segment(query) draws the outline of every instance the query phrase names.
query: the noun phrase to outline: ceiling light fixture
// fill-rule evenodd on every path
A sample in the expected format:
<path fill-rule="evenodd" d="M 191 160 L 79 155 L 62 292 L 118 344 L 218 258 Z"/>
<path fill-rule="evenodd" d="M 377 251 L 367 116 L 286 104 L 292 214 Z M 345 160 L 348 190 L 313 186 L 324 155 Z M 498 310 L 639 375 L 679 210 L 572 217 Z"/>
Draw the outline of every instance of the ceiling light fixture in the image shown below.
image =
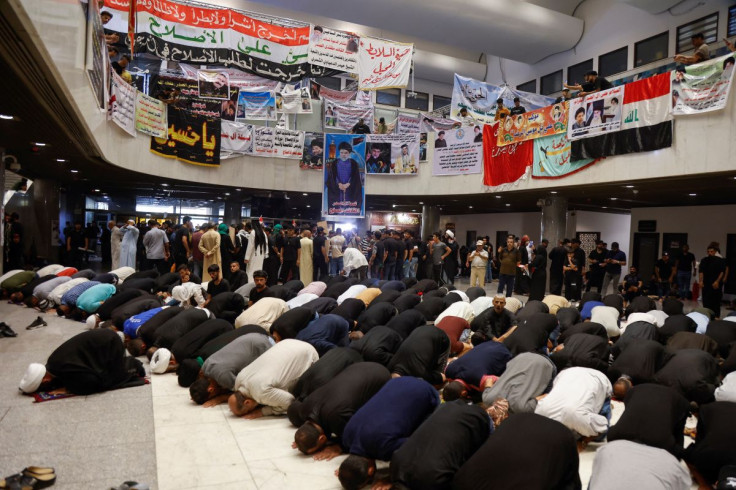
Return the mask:
<path fill-rule="evenodd" d="M 557 194 L 557 191 L 550 191 L 550 194 Z"/>
<path fill-rule="evenodd" d="M 94 192 L 100 192 L 100 189 L 94 189 Z"/>
<path fill-rule="evenodd" d="M 698 195 L 695 193 L 689 193 L 689 196 L 693 197 Z"/>
<path fill-rule="evenodd" d="M 66 159 L 58 158 L 55 160 L 60 163 L 64 163 L 68 161 Z"/>
<path fill-rule="evenodd" d="M 602 209 L 607 209 L 607 207 L 606 206 L 602 206 Z"/>
<path fill-rule="evenodd" d="M 14 118 L 15 117 L 11 115 L 1 114 L 0 115 L 0 119 L 7 120 L 13 120 Z"/>
<path fill-rule="evenodd" d="M 72 168 L 71 173 L 78 173 L 78 170 L 74 169 L 73 170 Z"/>
<path fill-rule="evenodd" d="M 506 206 L 509 207 L 512 205 L 510 203 L 506 203 Z"/>
<path fill-rule="evenodd" d="M 468 206 L 469 209 L 473 209 L 473 206 L 471 205 Z"/>
<path fill-rule="evenodd" d="M 304 192 L 306 193 L 302 193 L 303 196 L 308 196 L 308 193 Z"/>
<path fill-rule="evenodd" d="M 421 201 L 417 204 L 423 205 L 425 203 Z M 736 180 L 736 177 L 734 177 L 735 178 Z"/>
<path fill-rule="evenodd" d="M 225 193 L 225 196 L 230 196 L 230 195 L 229 191 L 228 193 Z"/>
<path fill-rule="evenodd" d="M 615 201 L 618 199 L 615 197 L 611 197 L 610 199 L 611 201 Z"/>
<path fill-rule="evenodd" d="M 626 185 L 625 188 L 629 188 L 630 189 L 635 187 L 632 185 Z"/>
<path fill-rule="evenodd" d="M 39 147 L 43 147 L 46 146 L 46 143 L 39 142 L 35 142 L 34 145 Z"/>
<path fill-rule="evenodd" d="M 495 198 L 500 199 L 503 197 L 500 195 L 496 195 Z"/>
<path fill-rule="evenodd" d="M 311 205 L 307 204 L 306 206 L 307 208 L 311 208 Z"/>
<path fill-rule="evenodd" d="M 170 185 L 167 183 L 161 183 L 161 186 L 163 187 L 167 187 Z"/>

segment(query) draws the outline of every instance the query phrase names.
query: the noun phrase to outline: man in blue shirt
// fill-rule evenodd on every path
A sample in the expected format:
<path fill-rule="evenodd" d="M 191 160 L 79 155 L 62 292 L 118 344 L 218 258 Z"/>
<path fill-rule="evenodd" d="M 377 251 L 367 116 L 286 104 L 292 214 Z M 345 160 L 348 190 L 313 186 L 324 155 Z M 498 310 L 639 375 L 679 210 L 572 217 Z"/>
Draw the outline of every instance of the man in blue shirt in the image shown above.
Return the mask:
<path fill-rule="evenodd" d="M 616 289 L 620 278 L 622 267 L 626 265 L 626 254 L 619 249 L 619 243 L 614 241 L 611 245 L 611 249 L 607 254 L 605 272 L 602 285 L 600 292 L 601 296 L 605 297 L 610 283 L 614 284 L 612 293 L 616 294 Z"/>

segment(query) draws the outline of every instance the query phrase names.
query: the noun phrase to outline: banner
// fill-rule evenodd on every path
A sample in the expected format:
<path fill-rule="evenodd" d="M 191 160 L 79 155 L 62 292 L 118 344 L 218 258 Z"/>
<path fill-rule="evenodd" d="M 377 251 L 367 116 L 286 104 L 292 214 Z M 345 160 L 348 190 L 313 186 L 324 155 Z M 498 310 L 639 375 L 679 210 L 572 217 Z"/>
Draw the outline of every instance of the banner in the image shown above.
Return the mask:
<path fill-rule="evenodd" d="M 239 91 L 236 120 L 276 120 L 276 101 L 274 92 L 247 92 Z"/>
<path fill-rule="evenodd" d="M 324 133 L 310 132 L 306 132 L 305 135 L 302 157 L 300 164 L 300 169 L 309 169 L 320 170 L 323 168 L 324 156 Z"/>
<path fill-rule="evenodd" d="M 254 126 L 254 150 L 253 154 L 257 156 L 268 157 L 274 156 L 275 152 L 274 142 L 276 129 L 270 127 Z"/>
<path fill-rule="evenodd" d="M 277 112 L 303 114 L 312 113 L 312 106 L 309 91 L 305 86 L 304 88 L 293 90 L 284 90 L 276 93 L 276 108 Z"/>
<path fill-rule="evenodd" d="M 672 72 L 672 113 L 676 115 L 694 114 L 722 109 L 726 106 L 733 78 L 735 56 L 731 53 L 723 56 L 692 65 L 686 66 L 682 69 Z"/>
<path fill-rule="evenodd" d="M 502 146 L 513 143 L 539 138 L 556 134 L 567 133 L 568 111 L 569 106 L 567 101 L 562 103 L 556 104 L 513 116 L 507 116 L 499 128 L 498 135 L 498 146 Z"/>
<path fill-rule="evenodd" d="M 321 66 L 344 72 L 353 73 L 357 73 L 358 59 L 359 36 L 354 33 L 330 29 L 320 26 L 312 26 L 310 40 L 308 56 L 308 60 L 310 64 Z"/>
<path fill-rule="evenodd" d="M 571 162 L 571 143 L 567 138 L 565 134 L 560 134 L 534 139 L 534 157 L 532 171 L 532 178 L 545 179 L 554 179 L 575 173 L 587 167 L 598 160 L 586 159 Z"/>
<path fill-rule="evenodd" d="M 304 131 L 292 131 L 292 130 L 276 128 L 274 136 L 274 156 L 276 157 L 290 159 L 300 159 L 302 158 L 305 135 Z"/>
<path fill-rule="evenodd" d="M 512 144 L 500 147 L 497 145 L 498 139 L 498 123 L 484 126 L 483 131 L 484 175 L 483 182 L 484 186 L 496 186 L 515 182 L 526 174 L 528 167 L 532 165 L 534 146 L 532 142 L 528 141 Z"/>
<path fill-rule="evenodd" d="M 229 81 L 231 96 L 232 92 L 243 91 L 252 92 L 275 91 L 281 83 L 275 80 L 267 79 L 263 77 L 236 69 L 230 69 L 224 68 L 216 71 L 226 74 Z M 188 80 L 197 80 L 198 76 L 199 68 L 195 66 L 183 63 L 178 63 L 179 71 L 170 70 L 163 71 L 159 74 L 172 78 L 179 78 L 183 77 Z"/>
<path fill-rule="evenodd" d="M 573 141 L 571 147 L 571 161 L 631 153 L 651 151 L 672 146 L 672 128 L 670 74 L 666 73 L 627 84 L 623 100 L 621 129 L 616 132 L 607 132 L 588 138 Z"/>
<path fill-rule="evenodd" d="M 350 131 L 361 118 L 373 131 L 374 123 L 374 107 L 361 105 L 347 104 L 325 103 L 324 128 L 338 128 Z"/>
<path fill-rule="evenodd" d="M 310 89 L 310 95 L 312 99 L 323 99 L 327 102 L 331 102 L 335 103 L 344 104 L 356 97 L 357 91 L 346 90 L 344 91 L 331 89 L 323 86 L 315 82 L 311 82 Z"/>
<path fill-rule="evenodd" d="M 477 139 L 477 134 L 469 128 L 462 128 L 438 132 L 438 140 L 444 141 L 438 145 L 435 141 L 433 165 L 433 175 L 448 175 L 481 173 L 483 165 L 483 142 Z"/>
<path fill-rule="evenodd" d="M 87 14 L 87 32 L 85 60 L 86 71 L 94 93 L 96 102 L 98 107 L 103 110 L 107 108 L 110 67 L 110 63 L 104 30 L 100 14 L 99 4 L 95 1 L 88 5 Z"/>
<path fill-rule="evenodd" d="M 412 66 L 413 44 L 399 43 L 364 37 L 360 39 L 358 57 L 358 84 L 360 90 L 377 90 L 389 88 L 403 88 L 408 85 L 410 71 Z"/>
<path fill-rule="evenodd" d="M 504 105 L 509 108 L 513 107 L 513 99 L 518 96 L 522 106 L 528 111 L 538 109 L 553 104 L 554 99 L 546 96 L 515 90 L 507 86 L 501 87 L 455 74 L 451 104 L 450 117 L 467 125 L 474 125 L 479 123 L 490 124 L 494 123 L 498 99 L 503 99 Z M 460 112 L 464 107 L 468 112 L 466 116 L 461 115 Z"/>
<path fill-rule="evenodd" d="M 107 44 L 113 46 L 118 50 L 120 54 L 132 54 L 131 45 L 131 36 L 129 35 L 130 21 L 135 21 L 135 16 L 131 17 L 129 14 L 129 3 L 135 5 L 135 1 L 131 2 L 124 0 L 124 10 L 117 10 L 118 6 L 122 0 L 104 0 L 105 12 L 113 16 L 103 26 Z"/>
<path fill-rule="evenodd" d="M 419 158 L 419 133 L 412 134 L 368 134 L 366 140 L 366 173 L 370 174 L 387 175 L 417 175 Z"/>
<path fill-rule="evenodd" d="M 622 114 L 622 102 L 629 84 L 590 94 L 585 97 L 574 98 L 569 101 L 568 122 L 568 140 L 593 137 L 603 132 L 615 132 L 621 128 Z"/>
<path fill-rule="evenodd" d="M 451 119 L 435 117 L 425 113 L 419 113 L 420 121 L 420 131 L 429 133 L 430 132 L 448 131 L 448 130 L 461 127 L 461 123 Z"/>
<path fill-rule="evenodd" d="M 109 102 L 109 109 L 110 119 L 125 131 L 132 136 L 136 136 L 135 114 L 136 110 L 136 88 L 132 86 L 111 70 L 111 94 Z"/>
<path fill-rule="evenodd" d="M 221 132 L 221 119 L 208 117 L 186 111 L 173 106 L 168 106 L 168 139 L 152 137 L 150 151 L 168 158 L 173 158 L 193 164 L 208 166 L 219 166 L 220 162 Z"/>
<path fill-rule="evenodd" d="M 223 120 L 221 123 L 221 143 L 220 158 L 223 159 L 244 155 L 248 155 L 253 154 L 253 145 L 254 141 L 253 132 L 253 125 L 249 124 L 227 121 Z"/>
<path fill-rule="evenodd" d="M 325 144 L 329 148 L 323 172 L 324 179 L 322 203 L 322 215 L 326 217 L 363 217 L 365 213 L 365 139 L 364 135 L 336 134 L 326 134 Z"/>
<path fill-rule="evenodd" d="M 229 75 L 224 71 L 208 71 L 200 70 L 197 73 L 198 89 L 198 94 L 199 98 L 229 100 L 230 98 L 230 92 Z"/>
<path fill-rule="evenodd" d="M 413 115 L 399 114 L 397 119 L 398 133 L 401 134 L 415 134 L 420 132 L 420 119 L 419 115 Z"/>
<path fill-rule="evenodd" d="M 168 136 L 168 128 L 167 119 L 168 113 L 166 104 L 159 100 L 149 96 L 137 90 L 136 94 L 135 117 L 135 130 L 151 136 L 166 139 Z"/>

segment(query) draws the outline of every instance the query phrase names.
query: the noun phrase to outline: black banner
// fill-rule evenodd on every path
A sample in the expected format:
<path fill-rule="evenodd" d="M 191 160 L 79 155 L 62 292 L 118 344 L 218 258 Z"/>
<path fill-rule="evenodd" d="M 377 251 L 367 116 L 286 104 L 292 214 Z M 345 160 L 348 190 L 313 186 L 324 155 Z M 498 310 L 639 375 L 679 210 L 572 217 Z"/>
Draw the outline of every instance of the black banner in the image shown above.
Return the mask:
<path fill-rule="evenodd" d="M 152 85 L 151 96 L 164 100 L 174 96 L 172 92 L 176 91 L 176 99 L 175 106 L 197 114 L 234 121 L 237 107 L 238 87 L 230 87 L 230 100 L 223 100 L 203 99 L 198 96 L 198 81 L 186 78 L 162 75 L 156 75 Z"/>
<path fill-rule="evenodd" d="M 575 140 L 571 141 L 571 161 L 587 159 L 594 159 L 625 154 L 654 151 L 672 146 L 672 121 L 667 121 L 654 125 L 607 133 L 593 137 Z"/>
<path fill-rule="evenodd" d="M 221 122 L 219 118 L 210 117 L 194 113 L 169 105 L 168 110 L 168 139 L 163 139 L 152 137 L 150 151 L 168 158 L 173 158 L 194 164 L 208 166 L 220 166 Z"/>

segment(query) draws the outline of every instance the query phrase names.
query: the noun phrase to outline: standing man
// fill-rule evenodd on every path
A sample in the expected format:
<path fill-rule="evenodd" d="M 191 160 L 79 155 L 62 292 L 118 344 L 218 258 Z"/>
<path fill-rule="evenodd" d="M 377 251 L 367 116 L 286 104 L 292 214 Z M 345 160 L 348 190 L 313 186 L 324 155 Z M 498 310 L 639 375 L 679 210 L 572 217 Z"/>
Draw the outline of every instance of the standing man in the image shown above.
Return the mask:
<path fill-rule="evenodd" d="M 578 286 L 578 295 L 580 295 L 581 288 L 583 283 L 582 281 L 585 276 L 586 268 L 585 266 L 586 262 L 586 258 L 585 251 L 580 247 L 581 243 L 578 238 L 571 239 L 571 249 L 573 252 L 573 256 L 577 265 L 577 268 L 575 282 Z"/>
<path fill-rule="evenodd" d="M 77 220 L 74 224 L 74 228 L 68 236 L 66 242 L 67 246 L 66 248 L 68 255 L 71 259 L 71 264 L 76 268 L 80 270 L 83 269 L 83 257 L 88 245 L 88 240 L 82 227 L 82 223 Z M 83 251 L 79 249 L 83 247 Z M 133 266 L 136 264 L 133 261 Z"/>
<path fill-rule="evenodd" d="M 312 282 L 314 273 L 312 260 L 313 254 L 313 242 L 311 238 L 311 230 L 304 228 L 301 234 L 300 243 L 300 250 L 299 275 L 300 279 L 305 286 Z"/>
<path fill-rule="evenodd" d="M 320 226 L 317 229 L 317 235 L 314 239 L 313 244 L 313 257 L 314 279 L 316 281 L 320 281 L 328 276 L 328 268 L 329 260 L 327 252 L 326 238 L 324 232 L 324 228 Z"/>
<path fill-rule="evenodd" d="M 192 224 L 190 216 L 185 216 L 183 219 L 183 224 L 172 236 L 171 250 L 177 267 L 187 264 L 192 254 L 190 249 Z"/>
<path fill-rule="evenodd" d="M 119 267 L 129 267 L 136 268 L 136 259 L 138 238 L 141 231 L 135 226 L 135 220 L 131 218 L 121 230 L 120 230 L 123 235 L 121 246 L 120 260 Z M 81 223 L 79 223 L 79 228 L 81 232 Z"/>
<path fill-rule="evenodd" d="M 680 299 L 690 299 L 691 295 L 691 280 L 696 271 L 694 255 L 689 250 L 689 245 L 684 243 L 681 247 L 681 254 L 679 258 L 676 262 L 676 278 Z"/>
<path fill-rule="evenodd" d="M 567 248 L 570 242 L 569 240 L 565 238 L 559 242 L 558 246 L 554 248 L 550 251 L 548 256 L 550 263 L 550 293 L 554 295 L 561 296 L 563 283 L 563 267 L 567 258 Z"/>
<path fill-rule="evenodd" d="M 583 76 L 586 84 L 578 94 L 578 97 L 583 97 L 587 95 L 612 88 L 613 86 L 610 81 L 609 81 L 603 77 L 598 76 L 597 70 L 590 70 Z"/>
<path fill-rule="evenodd" d="M 206 224 L 202 224 L 195 233 L 192 234 L 191 241 L 191 254 L 193 262 L 193 274 L 199 277 L 202 277 L 203 271 L 203 267 L 204 255 L 199 248 L 200 242 L 206 228 Z"/>
<path fill-rule="evenodd" d="M 506 107 L 504 105 L 503 99 L 499 98 L 497 101 L 497 107 L 496 112 L 494 117 L 494 121 L 502 121 L 510 114 L 510 110 Z"/>
<path fill-rule="evenodd" d="M 146 250 L 146 256 L 150 269 L 156 268 L 161 275 L 167 272 L 167 261 L 169 257 L 169 241 L 167 235 L 160 227 L 159 223 L 156 220 L 152 219 L 148 221 L 150 229 L 143 239 L 143 243 Z"/>
<path fill-rule="evenodd" d="M 401 232 L 397 230 L 392 231 L 392 236 L 396 244 L 397 248 L 397 256 L 395 274 L 395 279 L 400 280 L 404 279 L 404 267 L 405 267 L 408 255 L 408 251 L 405 242 L 403 241 Z"/>
<path fill-rule="evenodd" d="M 547 239 L 543 239 L 541 243 L 535 249 L 532 261 L 530 262 L 529 267 L 531 278 L 529 300 L 543 300 L 545 294 L 547 275 L 546 271 L 547 263 L 547 247 L 549 242 Z"/>
<path fill-rule="evenodd" d="M 498 252 L 498 258 L 500 265 L 499 283 L 497 293 L 502 295 L 505 286 L 506 288 L 506 297 L 512 296 L 517 269 L 521 263 L 521 254 L 514 244 L 514 236 L 508 235 L 506 243 L 506 247 L 499 247 Z"/>
<path fill-rule="evenodd" d="M 207 223 L 206 228 L 202 227 L 205 231 L 199 242 L 198 247 L 203 256 L 203 270 L 209 270 L 209 266 L 215 264 L 219 267 L 221 263 L 220 243 L 221 241 L 220 234 L 217 232 L 213 223 Z"/>
<path fill-rule="evenodd" d="M 109 221 L 106 226 L 101 233 L 100 240 L 102 260 L 103 265 L 110 265 L 112 261 L 111 238 L 111 231 L 115 224 L 115 221 Z"/>
<path fill-rule="evenodd" d="M 669 252 L 664 252 L 661 259 L 656 262 L 654 270 L 656 279 L 658 286 L 658 295 L 660 300 L 669 295 L 676 271 L 674 264 L 669 259 Z"/>
<path fill-rule="evenodd" d="M 707 249 L 707 256 L 700 261 L 699 272 L 699 283 L 702 293 L 702 303 L 705 308 L 711 309 L 714 313 L 714 318 L 720 318 L 720 311 L 722 299 L 722 291 L 721 286 L 726 270 L 726 263 L 724 259 L 716 255 L 720 252 L 718 242 L 711 242 Z"/>
<path fill-rule="evenodd" d="M 515 115 L 522 114 L 526 112 L 526 109 L 520 103 L 520 98 L 518 97 L 514 97 L 513 101 L 514 103 L 514 107 L 510 109 L 510 115 L 514 116 Z"/>
<path fill-rule="evenodd" d="M 301 256 L 301 238 L 295 234 L 295 230 L 292 226 L 287 229 L 287 237 L 285 238 L 281 252 L 283 258 L 282 263 L 280 281 L 285 284 L 288 281 L 291 273 L 291 279 L 299 279 L 299 267 Z"/>
<path fill-rule="evenodd" d="M 608 285 L 612 283 L 614 289 L 612 293 L 615 294 L 620 279 L 622 267 L 626 265 L 626 254 L 619 249 L 619 242 L 612 242 L 611 249 L 607 254 L 605 272 L 600 293 L 604 297 L 608 291 Z"/>
<path fill-rule="evenodd" d="M 458 253 L 459 247 L 455 239 L 454 232 L 451 230 L 446 230 L 445 234 L 447 242 L 447 246 L 450 250 L 449 257 L 445 262 L 445 271 L 449 284 L 453 284 L 458 271 Z"/>
<path fill-rule="evenodd" d="M 383 279 L 389 281 L 396 279 L 396 273 L 398 250 L 398 245 L 393 236 L 393 232 L 386 232 L 387 237 L 383 240 L 384 246 L 384 274 Z"/>
<path fill-rule="evenodd" d="M 476 249 L 469 254 L 466 263 L 466 267 L 470 267 L 471 272 L 470 277 L 470 287 L 478 286 L 482 288 L 485 286 L 485 279 L 486 267 L 488 263 L 488 252 L 484 248 L 484 244 L 483 240 L 476 241 Z"/>
<path fill-rule="evenodd" d="M 111 221 L 108 225 L 112 224 L 112 227 L 110 228 L 111 234 L 111 270 L 117 270 L 120 266 L 121 246 L 123 235 L 120 230 L 120 229 L 114 221 Z"/>
<path fill-rule="evenodd" d="M 445 243 L 441 242 L 439 233 L 433 233 L 429 253 L 432 259 L 432 265 L 433 279 L 439 285 L 443 285 L 442 275 L 442 271 L 445 258 L 450 254 L 450 250 Z"/>
<path fill-rule="evenodd" d="M 371 277 L 373 278 L 380 279 L 384 267 L 385 247 L 384 241 L 382 239 L 382 235 L 380 231 L 376 231 L 374 234 L 374 240 L 371 255 L 369 262 L 369 267 L 371 271 Z"/>
<path fill-rule="evenodd" d="M 342 229 L 337 227 L 336 233 L 330 240 L 330 248 L 331 254 L 329 275 L 332 277 L 338 275 L 343 268 L 343 252 L 345 245 L 345 238 L 342 234 Z"/>
<path fill-rule="evenodd" d="M 589 253 L 588 258 L 590 266 L 588 277 L 588 282 L 586 288 L 586 292 L 591 290 L 594 286 L 598 291 L 600 293 L 602 293 L 602 284 L 604 279 L 607 253 L 604 242 L 601 240 L 596 241 L 596 248 Z"/>

